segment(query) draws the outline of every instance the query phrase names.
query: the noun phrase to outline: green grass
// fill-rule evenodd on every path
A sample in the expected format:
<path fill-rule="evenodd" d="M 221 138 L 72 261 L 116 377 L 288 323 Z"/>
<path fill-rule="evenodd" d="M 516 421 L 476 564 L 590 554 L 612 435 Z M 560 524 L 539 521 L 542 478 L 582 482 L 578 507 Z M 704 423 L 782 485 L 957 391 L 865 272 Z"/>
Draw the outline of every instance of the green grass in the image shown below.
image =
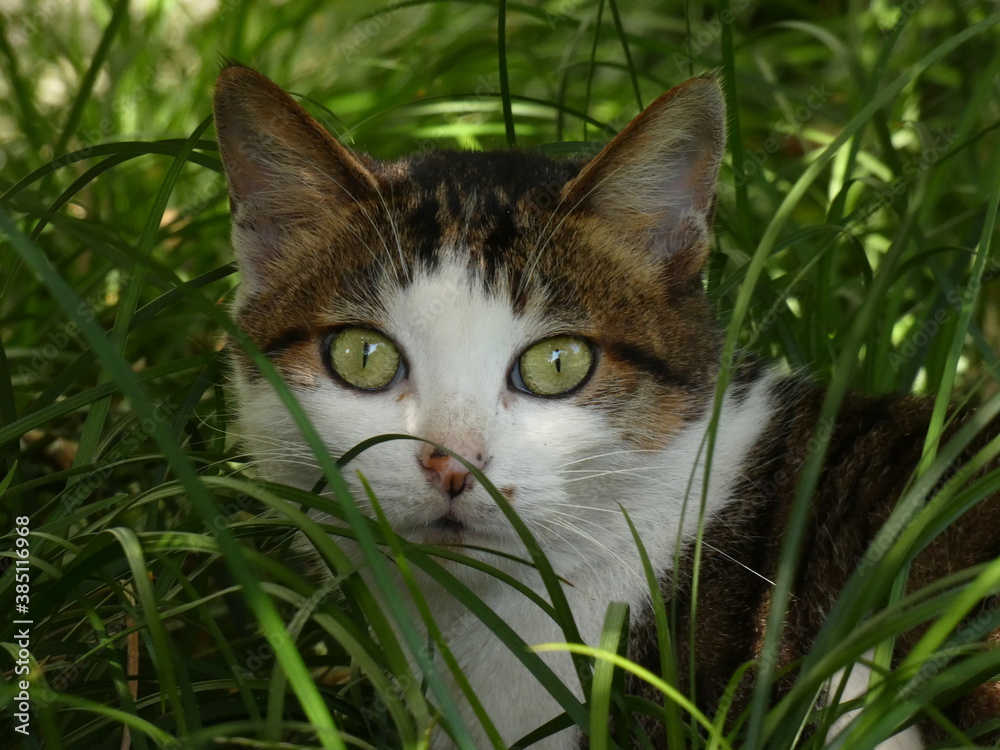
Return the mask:
<path fill-rule="evenodd" d="M 405 653 L 423 653 L 423 633 L 363 588 L 337 545 L 337 534 L 359 539 L 384 587 L 390 562 L 431 575 L 476 610 L 514 650 L 524 645 L 451 577 L 430 550 L 397 540 L 383 524 L 360 517 L 328 456 L 318 451 L 338 500 L 254 480 L 226 436 L 232 412 L 220 343 L 233 286 L 224 183 L 209 121 L 212 82 L 224 55 L 252 65 L 298 95 L 328 127 L 353 147 L 384 158 L 426 148 L 540 147 L 557 154 L 605 141 L 657 95 L 692 74 L 721 69 L 730 106 L 730 149 L 723 175 L 708 286 L 727 332 L 726 363 L 750 349 L 831 383 L 827 418 L 848 390 L 921 392 L 939 401 L 923 467 L 888 528 L 868 576 L 854 578 L 788 698 L 769 708 L 762 690 L 735 737 L 727 736 L 723 706 L 699 735 L 681 697 L 655 709 L 671 718 L 671 746 L 816 747 L 818 739 L 798 739 L 824 677 L 872 647 L 884 667 L 894 634 L 925 619 L 935 621 L 909 663 L 873 694 L 847 748 L 871 747 L 943 690 L 998 666 L 996 658 L 944 664 L 940 655 L 981 637 L 997 619 L 949 632 L 978 599 L 996 592 L 999 565 L 987 566 L 969 586 L 900 600 L 909 554 L 943 529 L 956 512 L 997 490 L 998 472 L 975 474 L 972 484 L 950 483 L 920 511 L 956 444 L 937 445 L 949 402 L 980 402 L 984 417 L 1000 410 L 996 376 L 1000 264 L 992 257 L 1000 187 L 1000 22 L 994 2 L 850 3 L 606 3 L 583 0 L 541 3 L 403 2 L 359 10 L 355 3 L 225 2 L 216 8 L 153 2 L 36 3 L 0 18 L 0 336 L 0 555 L 13 558 L 19 517 L 30 519 L 32 734 L 14 734 L 17 654 L 13 617 L 0 616 L 0 736 L 28 748 L 119 748 L 126 727 L 135 748 L 211 746 L 214 738 L 244 738 L 245 746 L 344 747 L 348 735 L 372 747 L 417 747 L 433 722 L 449 721 L 460 744 L 464 735 L 438 673 L 416 674 Z M 526 661 L 598 747 L 614 747 L 609 726 L 630 730 L 619 692 L 623 672 L 598 659 L 593 704 L 582 706 L 526 651 Z M 302 529 L 340 578 L 324 586 L 302 572 L 289 542 Z M 620 653 L 629 633 L 622 611 L 611 608 L 600 647 Z M 536 557 L 568 641 L 575 628 L 544 557 Z M 774 601 L 785 600 L 797 550 L 794 522 Z M 14 567 L 0 577 L 0 602 L 13 614 Z M 304 513 L 317 507 L 340 519 L 332 536 Z M 801 488 L 799 509 L 805 509 L 822 452 L 818 449 Z M 448 645 L 430 628 L 446 661 Z M 890 608 L 865 620 L 880 602 Z"/>

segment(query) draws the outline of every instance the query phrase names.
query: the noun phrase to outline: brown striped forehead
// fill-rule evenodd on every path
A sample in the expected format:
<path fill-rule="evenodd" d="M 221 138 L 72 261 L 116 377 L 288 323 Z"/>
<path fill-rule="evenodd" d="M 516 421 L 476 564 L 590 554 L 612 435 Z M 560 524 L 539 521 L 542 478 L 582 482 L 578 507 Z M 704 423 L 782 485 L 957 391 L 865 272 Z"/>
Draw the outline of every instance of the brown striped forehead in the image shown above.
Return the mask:
<path fill-rule="evenodd" d="M 332 327 L 350 322 L 385 327 L 387 296 L 407 286 L 416 277 L 456 262 L 469 269 L 469 280 L 506 299 L 516 313 L 530 303 L 562 321 L 573 321 L 574 332 L 590 337 L 602 347 L 610 361 L 687 390 L 701 386 L 714 367 L 715 334 L 713 315 L 699 283 L 676 283 L 669 260 L 653 258 L 604 219 L 559 203 L 562 187 L 578 172 L 579 163 L 555 161 L 531 152 L 433 152 L 390 163 L 369 165 L 379 185 L 379 198 L 359 203 L 349 213 L 294 228 L 286 237 L 288 265 L 275 284 L 244 300 L 239 311 L 240 323 L 265 350 L 281 349 L 297 341 L 315 340 Z"/>
<path fill-rule="evenodd" d="M 652 304 L 649 295 L 661 292 L 660 266 L 632 247 L 602 221 L 560 204 L 560 190 L 577 172 L 579 164 L 555 161 L 529 152 L 460 153 L 436 152 L 382 165 L 369 165 L 380 184 L 378 197 L 358 203 L 344 215 L 325 217 L 319 208 L 311 221 L 291 228 L 283 238 L 284 273 L 243 306 L 247 314 L 271 319 L 329 310 L 331 314 L 380 315 L 379 295 L 389 289 L 407 285 L 417 273 L 432 273 L 445 262 L 467 266 L 472 277 L 497 294 L 508 294 L 513 308 L 521 310 L 530 296 L 540 296 L 553 307 L 599 314 L 612 299 L 616 307 Z"/>
<path fill-rule="evenodd" d="M 384 181 L 383 195 L 387 194 L 410 262 L 430 271 L 443 261 L 459 260 L 481 275 L 491 285 L 501 278 L 515 281 L 514 286 L 518 286 L 529 255 L 542 237 L 545 219 L 552 215 L 564 185 L 577 174 L 581 165 L 574 162 L 556 162 L 533 152 L 428 152 L 394 164 L 385 173 L 391 176 Z"/>
<path fill-rule="evenodd" d="M 579 163 L 554 161 L 533 152 L 431 152 L 388 163 L 370 161 L 366 164 L 379 185 L 378 194 L 332 216 L 324 216 L 319 206 L 311 223 L 290 227 L 283 239 L 286 271 L 273 287 L 265 290 L 253 302 L 265 318 L 302 317 L 302 306 L 343 314 L 378 316 L 381 312 L 378 297 L 383 290 L 411 282 L 416 273 L 431 273 L 443 263 L 457 262 L 467 266 L 475 277 L 495 291 L 507 290 L 516 309 L 522 309 L 529 294 L 548 288 L 565 291 L 569 277 L 565 261 L 552 264 L 556 245 L 551 242 L 560 225 L 557 213 L 560 190 L 579 171 Z M 554 275 L 543 271 L 557 268 Z"/>

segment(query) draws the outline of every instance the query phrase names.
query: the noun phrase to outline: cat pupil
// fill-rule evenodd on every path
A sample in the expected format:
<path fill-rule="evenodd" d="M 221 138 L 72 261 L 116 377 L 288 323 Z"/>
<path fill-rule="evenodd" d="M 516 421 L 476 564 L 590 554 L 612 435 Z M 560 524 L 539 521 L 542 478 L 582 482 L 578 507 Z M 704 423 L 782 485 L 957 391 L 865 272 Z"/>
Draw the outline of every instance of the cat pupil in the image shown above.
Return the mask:
<path fill-rule="evenodd" d="M 362 368 L 366 367 L 369 354 L 372 348 L 371 342 L 365 342 L 363 346 L 363 351 Z"/>
<path fill-rule="evenodd" d="M 561 360 L 562 350 L 556 350 L 554 353 L 554 360 L 555 366 L 557 373 L 561 373 Z"/>

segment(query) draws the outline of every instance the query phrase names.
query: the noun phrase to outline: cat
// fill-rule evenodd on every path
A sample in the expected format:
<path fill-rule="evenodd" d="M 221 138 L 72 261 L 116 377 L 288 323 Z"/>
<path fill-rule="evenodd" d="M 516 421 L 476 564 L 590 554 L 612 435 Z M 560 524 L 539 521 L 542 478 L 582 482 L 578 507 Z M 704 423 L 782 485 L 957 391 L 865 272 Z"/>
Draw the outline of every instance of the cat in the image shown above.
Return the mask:
<path fill-rule="evenodd" d="M 632 614 L 630 657 L 656 672 L 661 662 L 642 562 L 621 508 L 627 509 L 676 614 L 677 654 L 689 654 L 690 572 L 703 497 L 704 526 L 695 639 L 697 702 L 707 710 L 717 706 L 734 671 L 759 655 L 782 538 L 800 473 L 817 439 L 823 388 L 747 358 L 724 393 L 707 488 L 704 441 L 712 415 L 723 339 L 703 283 L 725 141 L 725 103 L 713 77 L 689 79 L 656 99 L 592 159 L 554 160 L 532 151 L 470 152 L 431 151 L 385 162 L 343 147 L 275 83 L 234 63 L 221 72 L 215 95 L 216 125 L 232 208 L 232 238 L 241 279 L 233 310 L 238 324 L 275 365 L 335 458 L 375 434 L 406 433 L 436 443 L 402 440 L 381 443 L 354 458 L 343 473 L 363 502 L 359 473 L 366 477 L 395 531 L 411 541 L 490 548 L 523 559 L 525 546 L 484 487 L 445 447 L 485 473 L 540 542 L 563 587 L 584 641 L 596 646 L 609 602 L 626 602 Z M 805 655 L 847 579 L 862 560 L 919 460 L 932 404 L 913 396 L 848 397 L 832 426 L 823 476 L 813 499 L 780 653 L 782 667 Z M 477 618 L 430 583 L 425 594 L 458 662 L 505 741 L 511 744 L 563 710 Z M 320 474 L 291 416 L 247 355 L 234 347 L 234 377 L 243 436 L 264 477 L 309 489 Z M 910 589 L 1000 555 L 1000 503 L 992 498 L 973 507 L 916 558 Z M 507 584 L 458 565 L 454 571 L 529 644 L 565 640 L 551 617 Z M 1000 715 L 1000 683 L 985 682 L 954 705 L 949 716 L 963 727 Z M 881 748 L 918 748 L 943 734 L 929 720 L 886 739 Z M 536 570 L 486 552 L 472 552 L 544 595 Z M 573 665 L 567 654 L 545 654 L 546 663 L 580 697 Z M 582 733 L 568 728 L 535 746 L 561 749 L 587 745 Z M 842 702 L 864 693 L 868 669 L 853 668 Z M 736 689 L 734 713 L 751 698 L 750 676 Z M 467 706 L 464 715 L 479 747 L 489 744 Z M 649 731 L 660 738 L 663 727 L 650 719 Z M 433 747 L 450 746 L 438 731 Z M 897 655 L 915 642 L 903 637 Z"/>

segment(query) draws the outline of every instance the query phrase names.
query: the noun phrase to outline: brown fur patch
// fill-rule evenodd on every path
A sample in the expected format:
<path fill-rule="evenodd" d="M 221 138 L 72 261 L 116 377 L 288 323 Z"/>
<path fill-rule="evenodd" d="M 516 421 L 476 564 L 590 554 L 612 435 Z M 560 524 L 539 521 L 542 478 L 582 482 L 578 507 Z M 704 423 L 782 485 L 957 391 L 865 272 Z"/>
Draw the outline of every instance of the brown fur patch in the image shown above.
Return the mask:
<path fill-rule="evenodd" d="M 842 405 L 835 424 L 823 426 L 818 418 L 825 392 L 809 383 L 788 381 L 782 389 L 782 408 L 742 472 L 743 482 L 734 495 L 740 499 L 707 525 L 699 581 L 694 651 L 698 654 L 697 695 L 702 707 L 716 706 L 738 666 L 759 657 L 784 537 L 780 530 L 785 528 L 803 467 L 817 444 L 817 433 L 824 429 L 832 432 L 822 475 L 811 501 L 805 536 L 786 617 L 778 669 L 790 667 L 806 655 L 848 578 L 867 561 L 868 545 L 885 522 L 919 460 L 933 403 L 912 397 L 849 397 Z M 995 559 L 1000 553 L 1000 498 L 993 497 L 973 507 L 919 554 L 911 567 L 910 592 L 965 568 Z M 998 683 L 990 682 L 958 699 L 948 710 L 949 718 L 965 729 L 1000 714 Z M 676 599 L 679 665 L 686 670 L 690 630 L 691 556 L 687 554 L 673 590 L 668 574 L 663 593 Z M 634 633 L 633 658 L 653 670 L 660 663 L 652 621 L 648 618 Z M 738 686 L 730 716 L 738 715 L 752 697 L 753 672 Z M 905 633 L 897 642 L 896 665 L 926 628 Z M 947 735 L 930 721 L 920 727 L 928 739 L 942 739 Z M 987 433 L 966 451 L 961 461 L 968 460 L 990 437 Z M 791 687 L 794 671 L 775 686 L 779 693 Z M 732 638 L 737 633 L 754 633 L 755 638 Z M 948 432 L 950 437 L 962 422 L 959 418 Z M 989 741 L 1000 740 L 1000 733 L 992 733 Z M 664 731 L 654 721 L 650 731 Z"/>

